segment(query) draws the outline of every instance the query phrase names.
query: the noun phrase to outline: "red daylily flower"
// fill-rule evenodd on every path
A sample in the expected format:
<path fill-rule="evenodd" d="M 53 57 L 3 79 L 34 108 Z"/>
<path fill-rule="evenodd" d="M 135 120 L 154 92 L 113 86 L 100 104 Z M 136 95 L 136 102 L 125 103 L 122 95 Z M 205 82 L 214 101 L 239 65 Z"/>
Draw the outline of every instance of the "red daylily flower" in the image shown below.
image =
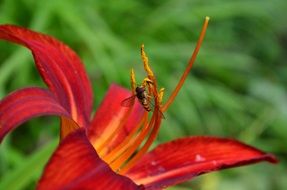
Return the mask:
<path fill-rule="evenodd" d="M 145 85 L 148 101 L 152 96 L 155 107 L 150 115 L 139 102 L 135 101 L 134 105 L 128 108 L 121 105 L 123 100 L 133 95 L 135 91 L 135 78 L 133 70 L 131 74 L 132 93 L 117 85 L 111 85 L 104 99 L 91 120 L 90 118 L 92 107 L 92 93 L 91 86 L 81 61 L 75 53 L 68 47 L 52 37 L 12 25 L 0 25 L 0 39 L 16 43 L 24 46 L 31 50 L 35 60 L 36 66 L 48 89 L 44 89 L 36 87 L 31 87 L 18 90 L 5 97 L 0 103 L 0 141 L 8 133 L 27 120 L 37 116 L 46 115 L 55 115 L 61 117 L 61 142 L 48 163 L 38 184 L 37 189 L 114 189 L 160 189 L 180 183 L 207 172 L 265 161 L 276 163 L 276 159 L 272 154 L 268 154 L 250 146 L 244 144 L 235 140 L 216 137 L 190 137 L 179 139 L 163 144 L 148 152 L 149 147 L 157 136 L 163 115 L 176 96 L 190 70 L 198 52 L 206 30 L 209 18 L 206 18 L 198 43 L 186 69 L 177 86 L 166 103 L 162 104 L 163 89 L 157 90 L 158 85 L 154 74 L 149 65 L 147 57 L 142 46 L 141 52 L 147 76 L 142 85 Z"/>

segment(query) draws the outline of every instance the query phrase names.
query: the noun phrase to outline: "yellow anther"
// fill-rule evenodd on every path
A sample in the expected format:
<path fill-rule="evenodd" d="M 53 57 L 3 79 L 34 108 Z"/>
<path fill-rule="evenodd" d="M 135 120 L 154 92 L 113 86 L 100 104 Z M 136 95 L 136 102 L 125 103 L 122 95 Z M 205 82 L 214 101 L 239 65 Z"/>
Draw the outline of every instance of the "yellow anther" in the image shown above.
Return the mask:
<path fill-rule="evenodd" d="M 143 79 L 142 86 L 144 87 L 149 86 L 153 84 L 153 81 L 148 78 L 149 77 L 147 77 Z"/>
<path fill-rule="evenodd" d="M 141 55 L 144 66 L 144 68 L 147 73 L 148 78 L 153 79 L 154 75 L 153 72 L 150 67 L 149 64 L 148 58 L 144 50 L 144 46 L 142 43 L 141 50 Z"/>
<path fill-rule="evenodd" d="M 135 92 L 136 87 L 136 83 L 135 74 L 133 69 L 131 69 L 130 75 L 131 85 L 133 95 Z"/>
<path fill-rule="evenodd" d="M 165 89 L 163 88 L 161 88 L 158 94 L 159 102 L 161 103 L 163 98 L 164 92 Z"/>

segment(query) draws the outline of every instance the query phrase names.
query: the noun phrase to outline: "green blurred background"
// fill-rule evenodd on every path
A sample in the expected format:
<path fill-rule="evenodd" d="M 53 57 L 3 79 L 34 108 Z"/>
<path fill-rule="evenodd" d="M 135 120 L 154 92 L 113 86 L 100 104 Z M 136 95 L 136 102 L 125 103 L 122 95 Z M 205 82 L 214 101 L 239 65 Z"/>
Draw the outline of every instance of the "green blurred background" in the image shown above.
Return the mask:
<path fill-rule="evenodd" d="M 166 97 L 173 90 L 193 50 L 205 16 L 211 16 L 210 23 L 204 43 L 191 73 L 176 100 L 166 114 L 157 143 L 163 142 L 183 136 L 192 135 L 213 135 L 233 137 L 277 155 L 281 161 L 277 166 L 265 163 L 208 174 L 176 187 L 169 188 L 173 190 L 197 189 L 204 190 L 287 190 L 286 160 L 287 130 L 287 95 L 286 91 L 287 73 L 286 61 L 287 57 L 287 0 L 238 0 L 234 1 L 222 0 L 172 0 L 144 1 L 120 0 L 116 1 L 70 0 L 0 0 L 0 23 L 11 23 L 23 26 L 52 35 L 69 45 L 80 55 L 84 62 L 93 85 L 95 96 L 95 109 L 111 83 L 117 83 L 129 88 L 129 71 L 131 67 L 135 68 L 138 80 L 144 77 L 139 51 L 140 44 L 144 43 L 152 65 L 157 75 L 160 85 L 166 88 Z M 59 120 L 53 116 L 30 120 L 6 137 L 0 147 L 0 190 L 33 189 L 45 163 L 57 144 Z M 30 52 L 23 48 L 4 42 L 0 42 L 0 98 L 13 90 L 30 85 L 44 86 L 35 69 Z"/>

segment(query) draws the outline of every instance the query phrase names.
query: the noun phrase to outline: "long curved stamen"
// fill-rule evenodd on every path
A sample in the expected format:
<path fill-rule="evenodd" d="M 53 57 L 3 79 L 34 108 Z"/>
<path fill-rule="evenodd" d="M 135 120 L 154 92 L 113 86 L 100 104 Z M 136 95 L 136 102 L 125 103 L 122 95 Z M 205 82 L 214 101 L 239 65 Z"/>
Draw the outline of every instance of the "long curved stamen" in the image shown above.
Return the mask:
<path fill-rule="evenodd" d="M 206 17 L 201 31 L 200 36 L 197 43 L 193 53 L 183 74 L 181 77 L 181 78 L 176 87 L 167 101 L 162 107 L 162 111 L 165 112 L 168 108 L 170 105 L 174 100 L 182 86 L 190 71 L 196 58 L 202 43 L 205 35 L 209 20 L 209 17 Z"/>

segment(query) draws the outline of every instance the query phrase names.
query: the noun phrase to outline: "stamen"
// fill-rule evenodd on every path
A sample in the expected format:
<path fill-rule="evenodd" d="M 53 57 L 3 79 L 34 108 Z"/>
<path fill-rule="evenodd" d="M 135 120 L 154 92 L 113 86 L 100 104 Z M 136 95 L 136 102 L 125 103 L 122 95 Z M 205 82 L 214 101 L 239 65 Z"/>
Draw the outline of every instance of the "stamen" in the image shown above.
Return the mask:
<path fill-rule="evenodd" d="M 182 86 L 190 71 L 198 53 L 204 38 L 208 24 L 209 20 L 209 17 L 206 17 L 201 31 L 200 36 L 197 43 L 193 53 L 183 74 L 179 82 L 176 87 L 167 101 L 162 107 L 162 111 L 165 112 L 168 108 L 170 105 L 174 100 Z"/>
<path fill-rule="evenodd" d="M 153 80 L 154 76 L 153 72 L 150 67 L 149 64 L 148 57 L 147 57 L 145 52 L 144 49 L 144 44 L 142 44 L 141 47 L 141 55 L 144 66 L 144 68 L 147 73 L 149 79 Z"/>
<path fill-rule="evenodd" d="M 122 165 L 126 161 L 129 159 L 129 158 L 135 151 L 140 145 L 144 139 L 147 135 L 150 130 L 153 126 L 155 120 L 155 116 L 153 115 L 149 124 L 145 125 L 143 130 L 141 132 L 137 137 L 133 144 L 129 147 L 127 151 L 123 154 L 116 160 L 110 164 L 110 167 L 114 170 L 119 170 Z"/>
<path fill-rule="evenodd" d="M 120 173 L 124 173 L 126 171 L 133 165 L 134 165 L 137 160 L 145 153 L 146 153 L 158 134 L 159 129 L 162 117 L 160 116 L 158 111 L 154 111 L 150 122 L 141 132 L 138 136 L 134 143 L 129 147 L 127 151 L 116 160 L 112 163 L 110 164 L 111 168 L 120 172 Z M 149 91 L 148 94 L 153 95 L 154 99 L 155 106 L 155 110 L 160 110 L 160 100 L 162 97 L 163 93 L 163 89 L 160 96 L 157 90 L 157 84 L 156 79 L 150 67 L 148 62 L 148 58 L 145 53 L 143 44 L 141 47 L 141 53 L 144 66 L 144 68 L 150 80 L 150 83 L 148 83 L 147 82 Z M 139 149 L 138 153 L 132 158 L 126 164 L 122 169 L 122 172 L 121 169 L 122 166 L 136 150 L 140 145 L 150 130 L 152 130 L 149 137 L 143 147 Z"/>
<path fill-rule="evenodd" d="M 158 115 L 153 113 L 150 123 L 146 124 L 141 132 L 136 136 L 134 141 L 133 142 L 129 147 L 125 146 L 124 147 L 125 152 L 124 153 L 120 152 L 116 154 L 122 154 L 121 156 L 116 159 L 116 160 L 112 159 L 112 161 L 109 166 L 115 170 L 119 170 L 120 168 L 129 158 L 136 150 L 141 144 L 143 140 L 144 140 L 148 133 L 153 127 L 154 125 L 154 121 L 157 119 L 154 117 Z M 150 67 L 148 62 L 148 58 L 145 53 L 144 51 L 144 47 L 142 44 L 141 50 L 141 54 L 145 70 L 147 72 L 148 78 L 143 79 L 143 83 L 146 87 L 147 84 L 149 90 L 148 94 L 152 94 L 155 98 L 155 104 L 158 108 L 159 103 L 158 100 L 158 96 L 156 88 L 156 80 L 154 76 L 153 72 Z M 135 83 L 136 85 L 134 72 L 132 69 L 131 74 L 131 82 L 132 88 L 135 88 Z"/>
<path fill-rule="evenodd" d="M 123 142 L 122 142 L 117 146 L 109 153 L 101 158 L 109 164 L 122 154 L 130 145 L 134 143 L 135 139 L 135 138 L 132 139 L 135 135 L 142 125 L 145 126 L 147 125 L 148 119 L 148 114 L 149 113 L 145 112 L 143 117 L 142 117 L 140 122 L 139 123 L 130 133 L 124 140 Z"/>
<path fill-rule="evenodd" d="M 122 117 L 118 125 L 114 131 L 107 136 L 106 137 L 96 149 L 99 155 L 102 156 L 105 154 L 104 152 L 106 144 L 112 140 L 115 136 L 115 135 L 119 133 L 119 130 L 121 130 L 123 125 L 126 123 L 130 115 L 133 108 L 133 106 L 129 107 L 127 111 L 124 114 L 123 119 Z"/>
<path fill-rule="evenodd" d="M 163 97 L 164 93 L 164 90 L 166 89 L 162 88 L 161 88 L 159 92 L 159 96 L 158 94 L 159 98 L 160 105 L 162 102 Z"/>
<path fill-rule="evenodd" d="M 135 94 L 136 84 L 135 74 L 133 69 L 131 69 L 130 76 L 132 90 L 133 96 Z"/>
<path fill-rule="evenodd" d="M 144 145 L 132 159 L 128 161 L 128 162 L 120 171 L 119 169 L 119 174 L 123 174 L 127 172 L 132 166 L 134 166 L 139 159 L 147 152 L 149 148 L 152 144 L 156 138 L 158 134 L 161 122 L 161 116 L 157 115 L 160 113 L 157 111 L 154 112 L 155 117 L 154 118 L 156 119 L 155 122 L 153 129 L 151 133 L 151 134 L 148 139 Z"/>
<path fill-rule="evenodd" d="M 143 147 L 140 148 L 136 155 L 131 158 L 122 168 L 118 168 L 118 172 L 121 174 L 125 173 L 125 172 L 133 166 L 142 156 L 144 154 L 148 151 L 149 147 L 151 146 L 158 134 L 162 117 L 159 115 L 160 105 L 159 98 L 159 94 L 156 89 L 155 86 L 151 86 L 152 93 L 154 97 L 155 107 L 154 109 L 158 111 L 154 111 L 150 122 L 148 127 L 147 130 L 142 132 L 138 142 L 140 143 L 144 138 L 147 134 L 148 131 L 152 130 L 149 137 L 143 146 Z M 136 147 L 132 147 L 131 150 L 129 153 L 131 156 L 132 154 L 140 144 L 135 144 Z M 124 162 L 122 161 L 120 167 Z M 155 76 L 154 79 L 155 81 Z"/>
<path fill-rule="evenodd" d="M 102 157 L 104 155 L 103 151 L 105 147 L 106 143 L 110 142 L 119 131 L 126 122 L 128 118 L 131 113 L 133 106 L 130 106 L 127 111 L 124 115 L 119 124 L 116 128 L 112 133 L 109 133 L 109 136 L 106 137 L 97 148 L 97 150 L 100 156 Z M 131 69 L 130 75 L 130 79 L 131 83 L 132 92 L 133 96 L 135 94 L 136 84 L 135 74 L 133 69 Z"/>

